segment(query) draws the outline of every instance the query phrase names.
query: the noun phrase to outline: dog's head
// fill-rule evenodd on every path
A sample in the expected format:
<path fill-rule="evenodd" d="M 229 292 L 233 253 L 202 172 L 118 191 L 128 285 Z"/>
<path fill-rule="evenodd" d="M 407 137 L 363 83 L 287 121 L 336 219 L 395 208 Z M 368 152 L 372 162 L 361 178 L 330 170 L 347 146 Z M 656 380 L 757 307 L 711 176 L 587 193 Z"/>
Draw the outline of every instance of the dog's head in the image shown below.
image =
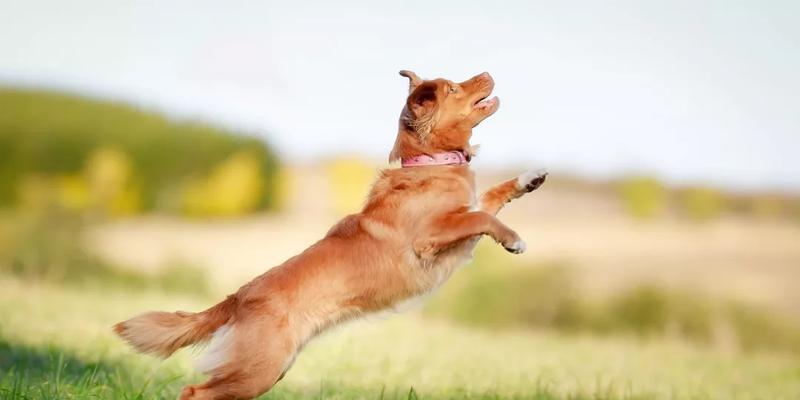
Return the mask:
<path fill-rule="evenodd" d="M 403 70 L 399 74 L 410 79 L 409 94 L 400 118 L 399 130 L 395 145 L 390 155 L 390 161 L 408 157 L 445 151 L 462 151 L 468 154 L 473 154 L 469 142 L 473 128 L 499 108 L 499 101 L 496 97 L 488 99 L 494 87 L 494 82 L 491 76 L 485 72 L 459 83 L 444 79 L 422 80 L 414 72 Z"/>

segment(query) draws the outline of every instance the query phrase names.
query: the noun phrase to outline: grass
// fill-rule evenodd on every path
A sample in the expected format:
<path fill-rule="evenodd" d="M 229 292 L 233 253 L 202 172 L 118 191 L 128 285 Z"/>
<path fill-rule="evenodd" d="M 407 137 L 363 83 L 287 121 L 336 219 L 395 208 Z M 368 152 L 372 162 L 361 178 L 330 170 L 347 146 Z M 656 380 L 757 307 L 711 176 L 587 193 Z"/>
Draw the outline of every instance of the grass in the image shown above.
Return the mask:
<path fill-rule="evenodd" d="M 525 331 L 484 331 L 423 319 L 417 313 L 410 313 L 383 320 L 353 323 L 311 342 L 284 380 L 264 399 L 675 399 L 794 399 L 800 397 L 800 364 L 794 356 L 771 353 L 722 353 L 677 340 L 587 336 Z M 190 369 L 195 351 L 183 351 L 165 362 L 134 354 L 112 335 L 109 328 L 116 321 L 149 309 L 196 310 L 207 306 L 214 300 L 158 291 L 92 290 L 48 284 L 32 284 L 10 278 L 0 278 L 0 399 L 173 399 L 183 385 L 203 379 Z"/>

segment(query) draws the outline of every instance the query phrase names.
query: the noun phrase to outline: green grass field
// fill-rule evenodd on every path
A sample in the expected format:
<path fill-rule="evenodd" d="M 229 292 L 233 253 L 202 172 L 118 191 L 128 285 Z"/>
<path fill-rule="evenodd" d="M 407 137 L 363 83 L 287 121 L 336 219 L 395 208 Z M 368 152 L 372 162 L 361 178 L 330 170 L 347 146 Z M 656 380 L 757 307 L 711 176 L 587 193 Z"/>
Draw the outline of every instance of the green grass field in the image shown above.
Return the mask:
<path fill-rule="evenodd" d="M 441 321 L 424 319 L 415 312 L 354 323 L 324 335 L 309 345 L 285 379 L 264 399 L 679 399 L 800 399 L 800 363 L 794 356 L 763 353 L 726 354 L 678 341 L 663 339 L 649 341 L 617 337 L 568 336 L 562 334 L 521 331 L 492 332 L 454 326 Z M 9 278 L 0 278 L 0 399 L 173 399 L 184 384 L 203 379 L 192 371 L 193 350 L 185 350 L 165 362 L 135 354 L 112 335 L 109 327 L 115 322 L 147 309 L 196 310 L 210 305 L 214 300 L 151 292 L 121 292 L 114 290 L 94 290 L 25 283 Z"/>

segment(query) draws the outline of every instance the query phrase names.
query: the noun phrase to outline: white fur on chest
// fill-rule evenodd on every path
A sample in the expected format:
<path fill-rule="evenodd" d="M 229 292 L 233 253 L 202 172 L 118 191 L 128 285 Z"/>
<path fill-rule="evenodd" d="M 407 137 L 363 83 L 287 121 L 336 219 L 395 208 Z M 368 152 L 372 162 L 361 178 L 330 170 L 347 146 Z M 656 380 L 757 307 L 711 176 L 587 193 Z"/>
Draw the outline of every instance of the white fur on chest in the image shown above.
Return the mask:
<path fill-rule="evenodd" d="M 422 262 L 418 260 L 414 263 L 415 267 L 420 269 L 417 273 L 422 282 L 418 282 L 423 290 L 425 294 L 432 292 L 440 286 L 460 267 L 472 260 L 473 256 L 473 251 L 481 236 L 475 236 L 462 242 L 455 246 L 437 255 L 435 259 L 431 262 Z M 470 211 L 475 211 L 479 210 L 478 203 L 473 190 L 470 206 Z"/>
<path fill-rule="evenodd" d="M 449 279 L 455 271 L 472 260 L 474 248 L 480 237 L 475 237 L 467 240 L 457 246 L 446 251 L 445 253 L 438 255 L 434 262 L 426 265 L 422 264 L 418 260 L 413 264 L 415 269 L 420 267 L 421 271 L 416 271 L 417 277 L 416 285 L 420 292 L 416 295 L 401 301 L 392 306 L 392 311 L 397 312 L 402 312 L 419 307 L 425 299 Z"/>

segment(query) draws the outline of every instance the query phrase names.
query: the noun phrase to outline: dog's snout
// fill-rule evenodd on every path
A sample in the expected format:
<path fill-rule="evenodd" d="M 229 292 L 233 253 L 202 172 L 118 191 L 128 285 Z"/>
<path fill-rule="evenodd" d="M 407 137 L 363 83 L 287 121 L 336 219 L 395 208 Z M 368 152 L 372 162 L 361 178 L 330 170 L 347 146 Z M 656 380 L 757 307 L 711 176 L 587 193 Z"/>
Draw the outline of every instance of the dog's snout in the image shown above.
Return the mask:
<path fill-rule="evenodd" d="M 473 79 L 478 85 L 485 87 L 486 86 L 492 86 L 494 82 L 492 77 L 491 76 L 488 72 L 483 72 L 473 77 Z"/>

